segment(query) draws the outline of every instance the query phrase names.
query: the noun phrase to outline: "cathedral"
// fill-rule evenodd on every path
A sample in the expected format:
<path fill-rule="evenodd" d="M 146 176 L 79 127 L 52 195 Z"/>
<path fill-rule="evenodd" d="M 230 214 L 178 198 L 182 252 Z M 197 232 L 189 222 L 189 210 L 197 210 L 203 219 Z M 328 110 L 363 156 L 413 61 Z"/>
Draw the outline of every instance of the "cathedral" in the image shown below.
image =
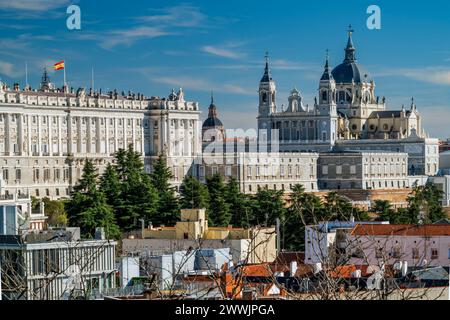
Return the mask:
<path fill-rule="evenodd" d="M 358 63 L 352 37 L 353 31 L 350 26 L 343 62 L 331 70 L 328 55 L 325 62 L 324 69 L 319 81 L 318 95 L 311 106 L 305 103 L 300 91 L 295 88 L 290 92 L 286 109 L 277 107 L 276 99 L 277 95 L 276 83 L 271 74 L 268 56 L 266 55 L 265 69 L 259 84 L 258 131 L 260 141 L 276 141 L 280 151 L 291 152 L 305 151 L 322 152 L 358 150 L 382 150 L 409 153 L 409 174 L 435 174 L 438 162 L 437 139 L 429 139 L 423 129 L 421 123 L 421 118 L 413 99 L 409 108 L 403 107 L 399 110 L 387 110 L 386 98 L 377 96 L 375 92 L 375 81 L 364 67 Z"/>

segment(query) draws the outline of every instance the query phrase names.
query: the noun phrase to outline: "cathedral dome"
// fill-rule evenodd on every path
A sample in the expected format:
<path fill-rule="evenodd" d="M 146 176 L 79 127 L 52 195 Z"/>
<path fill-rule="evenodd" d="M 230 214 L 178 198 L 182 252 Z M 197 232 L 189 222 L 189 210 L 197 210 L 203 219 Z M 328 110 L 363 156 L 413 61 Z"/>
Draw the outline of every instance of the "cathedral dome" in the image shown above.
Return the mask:
<path fill-rule="evenodd" d="M 355 52 L 356 50 L 353 44 L 352 39 L 352 35 L 353 31 L 350 26 L 348 33 L 348 41 L 347 45 L 345 49 L 345 58 L 342 64 L 339 65 L 334 68 L 331 73 L 336 83 L 352 83 L 353 80 L 355 83 L 368 82 L 373 81 L 366 69 L 357 63 Z"/>
<path fill-rule="evenodd" d="M 204 128 L 216 127 L 223 126 L 221 120 L 215 117 L 211 118 L 208 117 L 204 122 L 202 126 Z"/>
<path fill-rule="evenodd" d="M 370 82 L 372 79 L 366 69 L 360 65 L 353 61 L 351 62 L 344 62 L 336 67 L 332 71 L 332 75 L 336 83 L 351 83 L 353 79 L 354 83 Z"/>
<path fill-rule="evenodd" d="M 211 97 L 211 103 L 209 107 L 208 117 L 203 123 L 202 128 L 205 129 L 213 128 L 218 127 L 223 128 L 223 125 L 220 119 L 218 118 L 217 109 L 216 105 L 214 104 L 213 97 Z"/>

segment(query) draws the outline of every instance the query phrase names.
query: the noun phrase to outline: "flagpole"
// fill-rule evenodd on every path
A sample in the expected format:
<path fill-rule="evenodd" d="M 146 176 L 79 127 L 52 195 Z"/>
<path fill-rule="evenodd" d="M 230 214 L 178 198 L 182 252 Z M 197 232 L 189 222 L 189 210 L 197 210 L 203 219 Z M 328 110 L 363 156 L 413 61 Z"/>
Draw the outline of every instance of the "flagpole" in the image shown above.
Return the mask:
<path fill-rule="evenodd" d="M 91 79 L 91 85 L 92 91 L 96 90 L 94 88 L 94 69 L 92 66 Z"/>
<path fill-rule="evenodd" d="M 64 87 L 68 86 L 67 85 L 66 78 L 66 62 L 64 58 L 63 62 L 64 60 L 64 69 L 63 67 L 64 75 Z"/>
<path fill-rule="evenodd" d="M 28 87 L 28 73 L 27 60 L 25 63 L 25 67 L 26 71 L 25 69 L 26 73 L 25 71 L 26 81 L 26 87 Z"/>

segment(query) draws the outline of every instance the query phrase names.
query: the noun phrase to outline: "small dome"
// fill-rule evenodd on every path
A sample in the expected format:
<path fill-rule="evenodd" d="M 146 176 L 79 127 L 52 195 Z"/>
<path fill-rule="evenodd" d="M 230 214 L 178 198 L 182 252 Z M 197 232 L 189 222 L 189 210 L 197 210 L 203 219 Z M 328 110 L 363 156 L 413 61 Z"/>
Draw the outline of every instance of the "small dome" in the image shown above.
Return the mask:
<path fill-rule="evenodd" d="M 213 118 L 207 118 L 204 122 L 202 126 L 202 128 L 216 127 L 223 126 L 223 125 L 220 119 L 219 119 L 215 117 Z"/>
<path fill-rule="evenodd" d="M 204 129 L 215 127 L 223 127 L 223 123 L 219 120 L 216 106 L 214 103 L 214 99 L 212 93 L 211 95 L 211 102 L 208 111 L 208 117 L 204 122 L 202 126 L 203 130 Z"/>

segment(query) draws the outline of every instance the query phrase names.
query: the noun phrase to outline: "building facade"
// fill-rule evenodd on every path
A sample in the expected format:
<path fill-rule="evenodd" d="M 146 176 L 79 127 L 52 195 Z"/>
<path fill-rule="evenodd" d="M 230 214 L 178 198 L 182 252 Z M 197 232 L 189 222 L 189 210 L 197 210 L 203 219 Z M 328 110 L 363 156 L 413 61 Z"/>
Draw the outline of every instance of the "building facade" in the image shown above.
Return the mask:
<path fill-rule="evenodd" d="M 185 101 L 183 90 L 173 91 L 168 98 L 149 97 L 129 92 L 120 94 L 115 90 L 105 94 L 100 91 L 86 91 L 83 87 L 76 91 L 72 88 L 56 88 L 51 82 L 45 71 L 40 87 L 34 90 L 27 86 L 23 91 L 17 83 L 11 88 L 0 82 L 0 172 L 8 193 L 28 193 L 33 196 L 56 198 L 68 196 L 71 188 L 81 176 L 84 159 L 91 159 L 102 171 L 108 162 L 112 162 L 115 151 L 133 146 L 134 150 L 142 154 L 147 172 L 151 170 L 152 161 L 162 153 L 166 154 L 175 177 L 183 175 L 189 170 L 193 160 L 201 151 L 199 109 L 198 103 Z M 183 179 L 175 179 L 174 184 L 178 183 Z"/>
<path fill-rule="evenodd" d="M 77 239 L 76 232 L 59 230 L 13 236 L 0 236 L 0 244 L 2 295 L 3 300 L 53 300 L 68 299 L 78 295 L 85 296 L 93 290 L 101 290 L 115 288 L 116 269 L 115 264 L 115 252 L 116 242 L 102 239 L 81 241 Z"/>
<path fill-rule="evenodd" d="M 267 57 L 264 73 L 259 85 L 258 130 L 261 142 L 276 140 L 280 151 L 285 152 L 311 151 L 324 152 L 347 149 L 356 150 L 383 150 L 409 153 L 408 168 L 412 175 L 419 174 L 434 175 L 438 168 L 438 139 L 429 139 L 422 127 L 422 119 L 413 98 L 409 109 L 402 106 L 400 110 L 388 110 L 386 99 L 375 95 L 375 82 L 366 69 L 357 62 L 355 49 L 352 38 L 352 32 L 350 28 L 343 62 L 331 70 L 328 57 L 325 64 L 324 71 L 319 81 L 318 95 L 311 106 L 305 103 L 301 92 L 294 87 L 288 98 L 287 107 L 278 107 L 276 101 L 277 91 L 275 82 L 271 75 Z M 278 137 L 272 137 L 274 130 Z"/>
<path fill-rule="evenodd" d="M 319 188 L 325 190 L 332 189 L 402 189 L 410 187 L 408 176 L 408 153 L 372 152 L 341 152 L 339 153 L 321 153 L 319 157 L 318 166 L 318 174 Z"/>

